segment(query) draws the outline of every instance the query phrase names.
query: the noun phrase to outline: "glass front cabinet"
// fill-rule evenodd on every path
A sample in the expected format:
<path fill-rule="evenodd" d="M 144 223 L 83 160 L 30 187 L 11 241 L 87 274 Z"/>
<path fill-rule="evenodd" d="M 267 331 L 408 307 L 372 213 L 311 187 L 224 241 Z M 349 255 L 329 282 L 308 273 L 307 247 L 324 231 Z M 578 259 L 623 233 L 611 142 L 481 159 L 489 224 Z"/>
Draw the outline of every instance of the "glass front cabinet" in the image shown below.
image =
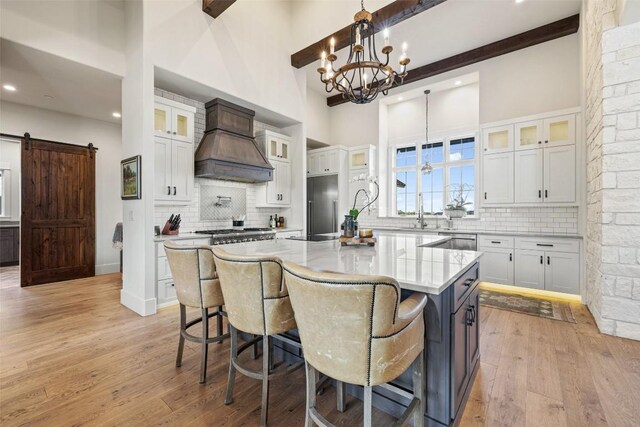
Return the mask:
<path fill-rule="evenodd" d="M 514 125 L 507 125 L 505 126 L 501 126 L 489 128 L 485 128 L 483 131 L 483 152 L 486 154 L 492 154 L 513 151 L 513 141 Z"/>

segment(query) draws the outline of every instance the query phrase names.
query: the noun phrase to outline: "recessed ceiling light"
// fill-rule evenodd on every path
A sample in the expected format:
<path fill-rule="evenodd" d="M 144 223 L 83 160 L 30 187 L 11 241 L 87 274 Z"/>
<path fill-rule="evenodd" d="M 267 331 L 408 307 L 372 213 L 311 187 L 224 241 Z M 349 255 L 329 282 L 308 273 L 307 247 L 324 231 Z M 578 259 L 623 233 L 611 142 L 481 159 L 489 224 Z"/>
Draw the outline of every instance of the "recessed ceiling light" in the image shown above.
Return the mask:
<path fill-rule="evenodd" d="M 398 99 L 398 101 L 402 101 L 404 98 L 401 96 L 399 96 Z"/>
<path fill-rule="evenodd" d="M 6 84 L 2 87 L 7 91 L 14 92 L 16 91 L 16 87 L 12 85 L 8 84 Z"/>
<path fill-rule="evenodd" d="M 461 85 L 463 83 L 459 80 L 458 80 L 453 83 L 457 86 Z"/>
<path fill-rule="evenodd" d="M 522 3 L 526 0 L 515 0 L 515 3 L 520 4 L 518 3 Z"/>
<path fill-rule="evenodd" d="M 121 113 L 117 112 L 113 112 L 112 115 L 113 117 L 117 118 L 121 118 Z"/>

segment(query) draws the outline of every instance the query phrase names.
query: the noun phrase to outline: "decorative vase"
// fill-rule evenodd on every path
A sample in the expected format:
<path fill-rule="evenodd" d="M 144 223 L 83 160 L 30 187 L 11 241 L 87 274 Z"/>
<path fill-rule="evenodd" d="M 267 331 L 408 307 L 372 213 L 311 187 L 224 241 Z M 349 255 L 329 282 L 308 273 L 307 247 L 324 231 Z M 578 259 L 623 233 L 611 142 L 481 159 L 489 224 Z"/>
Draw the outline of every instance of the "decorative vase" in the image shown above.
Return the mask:
<path fill-rule="evenodd" d="M 345 215 L 343 236 L 348 237 L 354 237 L 355 235 L 356 223 L 354 217 L 350 215 Z"/>
<path fill-rule="evenodd" d="M 457 219 L 462 218 L 466 216 L 466 210 L 463 208 L 447 208 L 449 209 L 445 209 L 444 213 L 451 219 Z"/>

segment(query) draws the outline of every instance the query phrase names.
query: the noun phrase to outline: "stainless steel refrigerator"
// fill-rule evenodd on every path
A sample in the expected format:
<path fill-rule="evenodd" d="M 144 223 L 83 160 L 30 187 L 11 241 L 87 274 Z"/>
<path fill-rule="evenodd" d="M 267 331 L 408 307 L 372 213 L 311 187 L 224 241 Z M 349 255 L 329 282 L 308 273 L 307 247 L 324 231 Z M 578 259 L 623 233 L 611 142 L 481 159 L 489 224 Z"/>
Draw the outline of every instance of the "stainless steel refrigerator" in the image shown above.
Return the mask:
<path fill-rule="evenodd" d="M 339 226 L 337 213 L 338 205 L 338 175 L 323 176 L 307 178 L 307 238 L 315 235 L 335 232 L 339 231 Z"/>

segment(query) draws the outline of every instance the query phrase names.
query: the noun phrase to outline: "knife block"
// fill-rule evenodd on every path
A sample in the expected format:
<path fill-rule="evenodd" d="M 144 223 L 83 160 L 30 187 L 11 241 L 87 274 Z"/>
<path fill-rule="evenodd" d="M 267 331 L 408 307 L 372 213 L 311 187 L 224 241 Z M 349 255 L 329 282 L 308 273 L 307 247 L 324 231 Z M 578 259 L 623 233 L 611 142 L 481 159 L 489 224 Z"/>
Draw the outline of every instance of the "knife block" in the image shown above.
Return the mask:
<path fill-rule="evenodd" d="M 170 230 L 170 228 L 171 224 L 167 221 L 164 226 L 161 233 L 163 235 L 178 235 L 179 233 L 179 225 L 178 228 L 175 230 Z"/>

